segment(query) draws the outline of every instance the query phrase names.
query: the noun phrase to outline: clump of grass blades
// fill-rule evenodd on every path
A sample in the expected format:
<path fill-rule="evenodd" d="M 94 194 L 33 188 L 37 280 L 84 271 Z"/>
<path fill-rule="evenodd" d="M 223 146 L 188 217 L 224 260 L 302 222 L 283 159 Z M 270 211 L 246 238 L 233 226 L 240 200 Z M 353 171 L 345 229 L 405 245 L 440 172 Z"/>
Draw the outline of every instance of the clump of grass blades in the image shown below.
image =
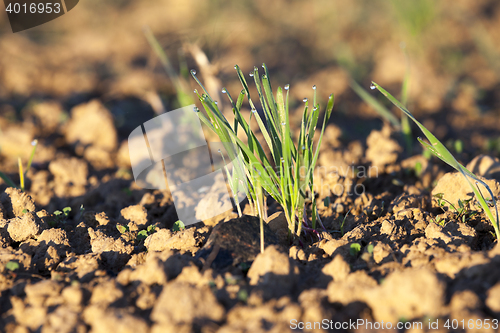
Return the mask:
<path fill-rule="evenodd" d="M 279 87 L 274 96 L 267 67 L 263 64 L 264 72 L 261 77 L 256 66 L 251 74 L 257 89 L 258 96 L 263 112 L 263 118 L 259 113 L 251 97 L 247 82 L 239 66 L 234 66 L 243 88 L 235 101 L 224 87 L 221 91 L 228 96 L 234 115 L 234 123 L 230 124 L 196 76 L 196 72 L 192 69 L 191 74 L 203 90 L 201 95 L 196 91 L 199 99 L 208 116 L 198 112 L 201 121 L 217 134 L 233 163 L 232 175 L 227 173 L 235 201 L 238 207 L 236 192 L 242 188 L 250 203 L 262 220 L 263 213 L 263 189 L 283 207 L 288 224 L 289 233 L 300 236 L 302 228 L 315 233 L 317 220 L 321 224 L 317 211 L 313 182 L 313 172 L 317 161 L 322 138 L 333 108 L 334 96 L 330 95 L 327 105 L 320 134 L 315 148 L 314 137 L 318 123 L 320 111 L 316 96 L 316 87 L 313 86 L 314 95 L 311 109 L 309 99 L 304 99 L 304 108 L 297 143 L 293 142 L 289 116 L 289 86 Z M 254 117 L 272 156 L 266 156 L 263 145 L 257 139 L 249 124 Z M 251 110 L 248 122 L 242 115 L 242 106 L 246 96 Z M 306 202 L 308 198 L 312 201 L 311 227 L 309 227 L 306 211 Z M 238 136 L 238 130 L 245 132 L 247 142 L 242 141 Z"/>
<path fill-rule="evenodd" d="M 497 239 L 500 239 L 499 217 L 498 210 L 495 199 L 491 190 L 486 183 L 481 180 L 457 161 L 454 157 L 442 143 L 428 130 L 419 122 L 412 115 L 400 102 L 384 89 L 373 81 L 372 85 L 380 91 L 385 96 L 409 118 L 416 124 L 428 139 L 429 143 L 425 142 L 420 138 L 418 138 L 419 142 L 428 150 L 440 159 L 462 174 L 468 183 L 480 205 L 492 224 L 494 228 Z M 489 193 L 495 209 L 495 217 L 490 208 L 479 188 L 480 183 Z"/>

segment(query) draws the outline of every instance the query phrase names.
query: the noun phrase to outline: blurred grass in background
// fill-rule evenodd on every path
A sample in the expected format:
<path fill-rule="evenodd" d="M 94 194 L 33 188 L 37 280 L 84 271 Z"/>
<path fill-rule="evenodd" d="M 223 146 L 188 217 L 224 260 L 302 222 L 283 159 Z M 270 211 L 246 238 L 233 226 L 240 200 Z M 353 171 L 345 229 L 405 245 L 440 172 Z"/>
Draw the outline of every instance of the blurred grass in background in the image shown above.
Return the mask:
<path fill-rule="evenodd" d="M 108 1 L 86 0 L 60 19 L 22 33 L 12 34 L 5 14 L 0 15 L 0 106 L 11 105 L 18 111 L 32 98 L 56 98 L 65 102 L 68 107 L 94 97 L 99 97 L 112 106 L 123 100 L 135 102 L 112 108 L 116 117 L 123 117 L 142 105 L 140 101 L 150 102 L 159 95 L 168 110 L 178 107 L 175 86 L 167 77 L 143 33 L 144 26 L 148 26 L 157 38 L 180 77 L 187 76 L 188 68 L 198 68 L 190 45 L 194 45 L 205 54 L 210 62 L 209 70 L 200 74 L 223 81 L 228 90 L 238 89 L 239 83 L 234 78 L 233 67 L 237 62 L 246 73 L 256 65 L 266 62 L 277 85 L 291 84 L 292 99 L 302 100 L 313 84 L 321 86 L 323 92 L 334 92 L 338 102 L 338 112 L 344 117 L 379 119 L 375 111 L 363 103 L 349 87 L 350 78 L 354 79 L 366 89 L 372 79 L 393 92 L 400 92 L 408 63 L 400 46 L 404 42 L 410 60 L 411 70 L 408 106 L 425 122 L 427 118 L 440 117 L 441 121 L 425 123 L 440 138 L 450 135 L 467 135 L 471 146 L 485 148 L 489 140 L 499 138 L 500 92 L 500 45 L 494 41 L 500 40 L 500 3 L 496 0 L 441 2 L 426 0 L 405 1 L 391 0 L 330 1 L 326 0 L 308 1 L 220 0 L 205 2 L 190 0 L 183 1 L 151 0 L 144 2 L 122 0 Z M 347 131 L 367 132 L 364 128 L 350 128 L 346 121 Z M 444 122 L 457 132 L 438 124 Z M 327 96 L 319 96 L 320 101 L 326 101 Z"/>

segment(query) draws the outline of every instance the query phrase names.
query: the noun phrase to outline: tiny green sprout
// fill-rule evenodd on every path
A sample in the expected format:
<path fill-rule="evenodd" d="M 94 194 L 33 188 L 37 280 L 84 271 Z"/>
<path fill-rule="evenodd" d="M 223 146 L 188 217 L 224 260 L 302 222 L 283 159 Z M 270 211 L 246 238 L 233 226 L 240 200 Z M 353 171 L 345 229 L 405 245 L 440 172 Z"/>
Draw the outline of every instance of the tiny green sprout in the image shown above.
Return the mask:
<path fill-rule="evenodd" d="M 344 233 L 344 226 L 346 219 L 352 208 L 345 214 L 345 217 L 344 215 L 343 220 L 340 227 L 341 234 L 343 237 Z"/>
<path fill-rule="evenodd" d="M 14 261 L 10 261 L 6 263 L 5 268 L 11 271 L 15 271 L 16 270 L 20 268 L 18 267 L 20 267 L 18 262 Z"/>
<path fill-rule="evenodd" d="M 414 169 L 415 173 L 416 176 L 419 177 L 421 176 L 423 169 L 422 163 L 420 162 L 416 162 Z"/>
<path fill-rule="evenodd" d="M 20 185 L 18 187 L 11 179 L 11 178 L 2 172 L 0 172 L 0 176 L 8 186 L 21 189 L 21 191 L 25 192 L 25 179 L 26 175 L 30 168 L 32 164 L 38 142 L 36 139 L 32 141 L 32 145 L 33 147 L 25 170 L 24 170 L 21 159 L 22 158 L 18 157 L 19 177 L 20 181 Z"/>
<path fill-rule="evenodd" d="M 16 184 L 11 180 L 9 176 L 8 177 L 6 173 L 0 172 L 0 178 L 10 187 L 12 187 L 17 188 Z"/>
<path fill-rule="evenodd" d="M 438 194 L 434 194 L 433 196 L 436 200 L 437 201 L 437 205 L 444 210 L 443 208 L 445 205 L 447 201 L 444 198 L 444 193 L 436 193 Z M 451 204 L 450 202 L 450 206 L 455 207 Z"/>
<path fill-rule="evenodd" d="M 350 246 L 350 251 L 349 251 L 351 256 L 357 256 L 358 254 L 361 250 L 361 245 L 358 243 L 352 243 Z"/>
<path fill-rule="evenodd" d="M 444 198 L 444 193 L 438 193 L 433 196 L 436 200 L 439 207 L 445 212 L 444 206 L 448 203 L 451 209 L 455 212 L 457 220 L 462 221 L 460 222 L 465 223 L 473 217 L 479 213 L 470 209 L 472 198 L 464 200 L 458 199 L 458 208 L 450 202 Z M 441 225 L 438 221 L 437 223 Z"/>
<path fill-rule="evenodd" d="M 208 282 L 208 285 L 213 292 L 215 292 L 217 290 L 217 286 L 215 282 L 215 281 L 212 280 Z"/>
<path fill-rule="evenodd" d="M 385 208 L 385 201 L 383 201 L 382 200 L 380 213 L 377 218 L 380 218 L 381 217 L 383 212 Z"/>
<path fill-rule="evenodd" d="M 28 209 L 23 209 L 22 212 L 24 214 L 26 214 L 28 211 Z"/>
<path fill-rule="evenodd" d="M 324 205 L 325 207 L 329 207 L 331 203 L 330 197 L 329 196 L 325 198 L 324 201 Z"/>
<path fill-rule="evenodd" d="M 454 148 L 457 153 L 459 153 L 459 154 L 463 152 L 463 142 L 459 139 L 454 142 Z"/>
<path fill-rule="evenodd" d="M 148 237 L 148 233 L 147 230 L 142 230 L 138 232 L 137 237 L 138 240 L 143 240 L 147 238 Z"/>
<path fill-rule="evenodd" d="M 237 296 L 238 300 L 244 303 L 247 303 L 248 297 L 248 291 L 245 289 L 240 289 L 238 292 Z"/>
<path fill-rule="evenodd" d="M 82 203 L 79 209 L 79 215 L 77 219 L 78 219 L 78 220 L 82 218 L 84 213 L 85 209 Z"/>
<path fill-rule="evenodd" d="M 140 241 L 145 239 L 150 235 L 156 232 L 156 226 L 154 225 L 149 225 L 146 230 L 142 230 L 138 232 L 137 236 L 137 240 L 139 240 Z"/>
<path fill-rule="evenodd" d="M 373 244 L 369 244 L 366 249 L 369 254 L 373 254 L 374 246 Z"/>
<path fill-rule="evenodd" d="M 129 231 L 129 227 L 125 225 L 116 225 L 117 230 L 122 234 L 123 234 Z"/>
<path fill-rule="evenodd" d="M 70 210 L 71 212 L 71 207 L 66 207 L 61 210 L 63 211 L 57 210 L 52 213 L 56 218 L 48 222 L 50 227 L 55 227 L 58 222 L 62 222 L 64 223 L 66 219 L 69 215 Z"/>
<path fill-rule="evenodd" d="M 184 224 L 181 220 L 179 220 L 175 222 L 172 228 L 173 231 L 175 232 L 186 229 Z"/>
<path fill-rule="evenodd" d="M 446 220 L 439 216 L 436 217 L 436 218 L 432 220 L 435 223 L 439 225 L 444 227 L 445 223 Z"/>

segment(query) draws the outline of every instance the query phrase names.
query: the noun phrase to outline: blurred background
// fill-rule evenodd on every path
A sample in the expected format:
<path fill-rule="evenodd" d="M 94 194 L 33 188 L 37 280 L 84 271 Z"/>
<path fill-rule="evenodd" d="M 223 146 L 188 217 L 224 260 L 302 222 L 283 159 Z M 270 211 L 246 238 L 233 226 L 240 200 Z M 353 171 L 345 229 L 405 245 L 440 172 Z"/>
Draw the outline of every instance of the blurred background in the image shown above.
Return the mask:
<path fill-rule="evenodd" d="M 0 14 L 0 130 L 4 131 L 2 153 L 6 158 L 20 153 L 7 150 L 6 132 L 18 122 L 29 120 L 37 103 L 56 103 L 58 111 L 46 111 L 62 123 L 68 119 L 70 109 L 97 97 L 111 113 L 120 139 L 125 139 L 133 129 L 159 112 L 179 107 L 179 87 L 169 78 L 145 36 L 147 26 L 162 46 L 183 89 L 190 93 L 197 86 L 189 74 L 189 69 L 197 69 L 200 78 L 217 95 L 223 84 L 235 97 L 241 88 L 233 67 L 237 63 L 246 73 L 265 62 L 270 70 L 273 87 L 289 85 L 295 105 L 312 93 L 312 84 L 317 85 L 323 107 L 330 92 L 336 95 L 336 104 L 331 121 L 342 129 L 344 140 L 360 139 L 363 143 L 371 128 L 382 128 L 383 119 L 350 88 L 353 79 L 389 108 L 384 97 L 368 88 L 372 79 L 399 98 L 405 73 L 409 73 L 408 109 L 444 142 L 463 141 L 464 160 L 484 151 L 499 156 L 500 143 L 500 2 L 493 0 L 460 0 L 452 1 L 415 0 L 301 1 L 294 0 L 196 1 L 149 0 L 145 1 L 113 0 L 104 1 L 86 0 L 57 20 L 13 35 L 5 12 Z M 34 137 L 50 136 L 51 126 L 30 130 L 16 132 L 14 141 L 30 143 Z M 399 119 L 399 110 L 392 110 Z M 29 154 L 30 149 L 18 149 Z M 43 159 L 41 151 L 36 158 Z"/>

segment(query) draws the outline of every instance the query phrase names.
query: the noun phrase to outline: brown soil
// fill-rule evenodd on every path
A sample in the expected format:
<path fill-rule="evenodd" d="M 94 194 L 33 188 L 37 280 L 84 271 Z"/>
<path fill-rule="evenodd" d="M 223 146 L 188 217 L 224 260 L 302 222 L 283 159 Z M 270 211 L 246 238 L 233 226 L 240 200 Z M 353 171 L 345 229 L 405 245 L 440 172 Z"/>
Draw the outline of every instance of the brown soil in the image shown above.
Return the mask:
<path fill-rule="evenodd" d="M 182 5 L 156 0 L 148 5 L 124 1 L 109 4 L 83 3 L 52 25 L 33 32 L 13 35 L 3 31 L 0 46 L 0 168 L 18 184 L 17 157 L 27 160 L 33 138 L 40 140 L 34 163 L 27 175 L 26 193 L 0 182 L 0 332 L 289 332 L 299 323 L 314 325 L 326 319 L 334 325 L 360 319 L 374 323 L 423 323 L 423 332 L 472 331 L 488 319 L 500 318 L 500 248 L 489 221 L 471 200 L 469 209 L 480 213 L 463 220 L 447 204 L 441 209 L 432 195 L 440 192 L 453 205 L 472 196 L 467 184 L 440 161 L 423 157 L 419 146 L 412 155 L 406 151 L 401 134 L 385 124 L 349 90 L 349 73 L 364 84 L 372 79 L 393 91 L 399 90 L 405 67 L 397 41 L 409 37 L 408 49 L 414 53 L 410 105 L 417 117 L 451 148 L 458 138 L 465 145 L 457 157 L 490 186 L 496 198 L 500 200 L 500 98 L 498 64 L 486 55 L 500 51 L 495 43 L 484 54 L 473 34 L 484 30 L 496 41 L 500 30 L 500 7 L 496 1 L 458 1 L 453 10 L 436 5 L 434 22 L 414 36 L 409 32 L 403 37 L 384 9 L 374 5 L 324 4 L 322 11 L 336 13 L 334 19 L 316 14 L 297 16 L 307 9 L 296 3 L 270 5 L 264 1 L 245 2 L 245 8 L 222 7 L 211 15 L 221 19 L 222 28 L 209 22 L 206 6 L 189 1 Z M 270 66 L 274 87 L 292 77 L 292 97 L 298 100 L 309 94 L 313 83 L 324 96 L 331 90 L 337 95 L 334 115 L 327 128 L 315 178 L 322 228 L 290 241 L 281 207 L 268 197 L 264 253 L 260 253 L 259 219 L 248 215 L 239 218 L 234 210 L 176 232 L 171 229 L 177 217 L 170 191 L 140 189 L 132 178 L 126 138 L 133 128 L 155 116 L 161 99 L 166 110 L 176 109 L 174 88 L 157 63 L 139 30 L 147 22 L 166 45 L 169 56 L 175 60 L 182 43 L 207 34 L 199 25 L 213 26 L 213 38 L 200 42 L 213 63 L 202 75 L 220 91 L 220 77 L 231 92 L 239 90 L 232 68 L 235 62 L 247 70 L 264 59 Z M 94 22 L 95 11 L 121 20 Z M 229 23 L 237 27 L 231 40 L 225 38 Z M 330 330 L 304 326 L 303 331 L 321 332 Z M 460 324 L 458 329 L 444 327 L 455 319 Z M 336 20 L 336 25 L 314 23 L 318 20 Z M 192 54 L 186 58 L 192 67 L 198 66 Z M 71 206 L 69 215 L 54 213 Z M 334 56 L 325 53 L 337 45 Z M 250 214 L 250 207 L 243 204 L 243 212 Z M 439 320 L 438 330 L 428 326 Z M 226 17 L 238 17 L 238 25 Z M 359 331 L 375 331 L 362 326 Z"/>

